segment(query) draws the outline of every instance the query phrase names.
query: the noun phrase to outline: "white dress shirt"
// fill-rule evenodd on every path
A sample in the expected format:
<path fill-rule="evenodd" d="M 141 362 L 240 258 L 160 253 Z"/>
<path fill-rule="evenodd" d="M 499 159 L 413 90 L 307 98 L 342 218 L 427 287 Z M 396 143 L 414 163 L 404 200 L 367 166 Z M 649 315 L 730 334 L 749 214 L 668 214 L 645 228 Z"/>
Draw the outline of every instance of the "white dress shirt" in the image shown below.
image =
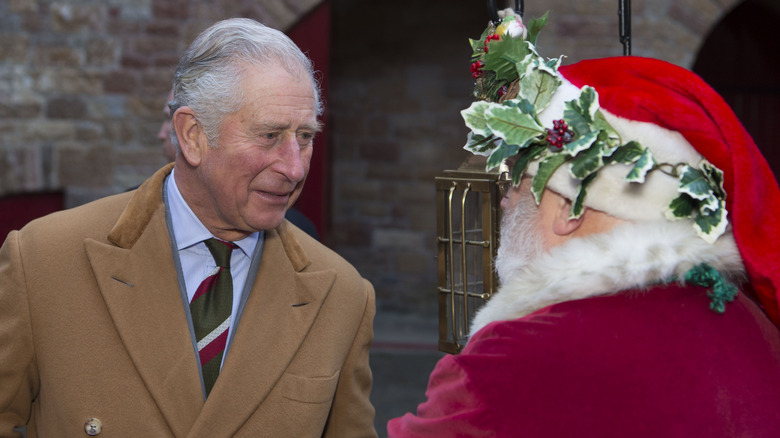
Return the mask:
<path fill-rule="evenodd" d="M 181 268 L 181 275 L 180 280 L 184 281 L 188 303 L 191 301 L 198 287 L 204 279 L 208 277 L 216 267 L 216 262 L 203 241 L 214 237 L 194 214 L 181 195 L 176 184 L 173 170 L 168 177 L 165 186 L 171 224 L 175 224 L 172 228 Z M 242 240 L 233 242 L 240 248 L 233 251 L 231 255 L 230 265 L 233 287 L 233 297 L 229 331 L 229 340 L 233 337 L 237 316 L 240 316 L 239 308 L 243 303 L 242 297 L 245 292 L 245 286 L 255 250 L 260 238 L 260 232 L 254 232 Z"/>

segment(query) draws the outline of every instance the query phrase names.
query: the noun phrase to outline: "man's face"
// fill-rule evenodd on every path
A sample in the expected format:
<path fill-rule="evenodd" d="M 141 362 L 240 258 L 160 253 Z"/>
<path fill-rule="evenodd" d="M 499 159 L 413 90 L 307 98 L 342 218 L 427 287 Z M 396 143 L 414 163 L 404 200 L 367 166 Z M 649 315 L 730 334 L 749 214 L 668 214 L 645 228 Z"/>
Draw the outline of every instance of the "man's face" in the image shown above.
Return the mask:
<path fill-rule="evenodd" d="M 222 123 L 216 147 L 207 147 L 196 170 L 202 193 L 197 194 L 195 211 L 203 223 L 216 235 L 244 237 L 250 233 L 274 228 L 282 222 L 286 211 L 299 196 L 310 165 L 313 138 L 318 130 L 314 90 L 311 82 L 305 74 L 298 78 L 292 76 L 282 67 L 270 64 L 262 67 L 245 66 L 245 78 L 241 84 L 242 105 L 238 111 L 225 117 Z"/>
<path fill-rule="evenodd" d="M 531 193 L 531 187 L 530 178 L 524 178 L 519 186 L 510 188 L 501 202 L 503 212 L 500 241 L 495 262 L 495 268 L 501 283 L 505 283 L 514 275 L 521 271 L 528 264 L 545 251 L 544 239 L 539 222 L 539 210 Z"/>

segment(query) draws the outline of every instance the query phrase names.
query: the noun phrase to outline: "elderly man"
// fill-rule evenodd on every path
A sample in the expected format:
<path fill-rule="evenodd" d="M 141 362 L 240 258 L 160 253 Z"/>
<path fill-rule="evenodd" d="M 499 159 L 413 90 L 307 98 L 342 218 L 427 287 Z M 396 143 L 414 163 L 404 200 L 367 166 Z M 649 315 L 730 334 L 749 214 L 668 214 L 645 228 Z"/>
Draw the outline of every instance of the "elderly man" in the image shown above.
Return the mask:
<path fill-rule="evenodd" d="M 94 435 L 133 437 L 375 437 L 368 356 L 375 308 L 373 288 L 346 261 L 285 221 L 284 214 L 300 193 L 308 171 L 321 106 L 310 62 L 285 35 L 246 18 L 215 23 L 194 41 L 181 60 L 175 76 L 172 121 L 180 148 L 175 163 L 162 169 L 136 190 L 43 218 L 9 235 L 0 252 L 0 436 L 18 436 L 14 430 L 27 425 L 27 436 L 60 437 Z"/>
<path fill-rule="evenodd" d="M 497 28 L 490 27 L 474 45 L 478 101 L 463 113 L 471 132 L 467 149 L 487 155 L 489 166 L 508 160 L 512 185 L 501 202 L 504 214 L 496 266 L 503 285 L 474 319 L 470 339 L 461 355 L 443 357 L 430 377 L 427 398 L 416 412 L 391 421 L 388 427 L 390 437 L 778 437 L 780 426 L 774 419 L 780 408 L 780 338 L 777 293 L 780 282 L 780 232 L 776 221 L 780 214 L 780 190 L 765 161 L 730 109 L 702 80 L 686 70 L 657 60 L 629 57 L 585 61 L 558 69 L 561 59 L 544 60 L 535 53 L 537 20 L 526 29 L 512 14 Z"/>

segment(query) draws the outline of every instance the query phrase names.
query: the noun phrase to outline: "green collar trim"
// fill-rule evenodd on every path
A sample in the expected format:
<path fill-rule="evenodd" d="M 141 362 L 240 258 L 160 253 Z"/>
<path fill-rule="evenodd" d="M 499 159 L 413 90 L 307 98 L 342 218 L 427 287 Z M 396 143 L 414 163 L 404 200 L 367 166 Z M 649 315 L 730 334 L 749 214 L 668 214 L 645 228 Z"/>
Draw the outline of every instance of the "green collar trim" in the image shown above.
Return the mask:
<path fill-rule="evenodd" d="M 735 301 L 737 293 L 737 289 L 735 285 L 725 280 L 719 272 L 714 268 L 706 263 L 702 263 L 689 270 L 685 275 L 685 282 L 708 288 L 711 290 L 706 294 L 711 298 L 709 308 L 715 312 L 721 314 L 725 312 L 726 303 Z"/>

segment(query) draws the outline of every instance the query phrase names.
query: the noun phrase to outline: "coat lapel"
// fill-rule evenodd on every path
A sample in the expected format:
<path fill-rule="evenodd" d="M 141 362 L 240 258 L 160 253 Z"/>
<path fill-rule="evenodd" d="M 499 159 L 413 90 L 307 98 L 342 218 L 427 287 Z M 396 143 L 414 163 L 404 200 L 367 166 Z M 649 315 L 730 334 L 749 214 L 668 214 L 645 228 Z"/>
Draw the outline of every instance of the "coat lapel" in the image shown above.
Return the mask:
<path fill-rule="evenodd" d="M 203 404 L 200 379 L 185 312 L 181 300 L 177 275 L 164 216 L 164 207 L 162 201 L 162 182 L 171 169 L 166 168 L 153 177 L 138 190 L 109 236 L 110 244 L 87 239 L 85 247 L 102 294 L 117 331 L 147 388 L 163 414 L 175 436 L 184 436 L 196 419 Z"/>
<path fill-rule="evenodd" d="M 282 226 L 277 230 L 266 232 L 266 239 L 259 271 L 234 339 L 219 377 L 190 436 L 202 436 L 229 435 L 236 432 L 257 409 L 283 374 L 306 336 L 335 280 L 335 272 L 330 270 L 309 272 L 300 272 L 310 263 L 294 237 Z M 219 428 L 215 429 L 214 418 L 219 418 Z"/>

